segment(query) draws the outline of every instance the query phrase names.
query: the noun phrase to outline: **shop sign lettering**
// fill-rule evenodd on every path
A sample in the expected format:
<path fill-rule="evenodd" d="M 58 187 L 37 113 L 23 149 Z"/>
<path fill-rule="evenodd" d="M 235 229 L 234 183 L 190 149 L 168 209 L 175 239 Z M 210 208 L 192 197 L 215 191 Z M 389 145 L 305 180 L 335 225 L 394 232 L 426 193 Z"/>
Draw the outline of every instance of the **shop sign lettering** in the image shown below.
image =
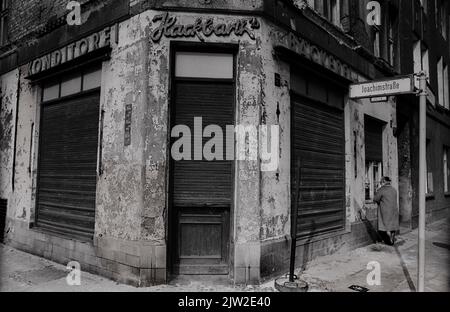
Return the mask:
<path fill-rule="evenodd" d="M 152 30 L 150 36 L 151 40 L 156 43 L 160 41 L 162 37 L 173 38 L 182 38 L 197 37 L 202 41 L 206 40 L 203 38 L 213 35 L 221 37 L 229 36 L 233 34 L 237 36 L 242 36 L 246 34 L 253 40 L 255 40 L 254 30 L 260 28 L 260 24 L 257 18 L 242 18 L 229 23 L 215 23 L 212 18 L 205 19 L 197 18 L 193 24 L 181 24 L 177 23 L 177 16 L 170 16 L 168 12 L 163 14 L 157 15 L 153 18 L 153 23 L 160 23 L 157 27 Z"/>
<path fill-rule="evenodd" d="M 58 66 L 101 48 L 111 46 L 111 42 L 117 43 L 117 25 L 113 25 L 105 28 L 88 36 L 54 51 L 32 61 L 28 64 L 29 74 L 34 75 L 40 73 Z"/>

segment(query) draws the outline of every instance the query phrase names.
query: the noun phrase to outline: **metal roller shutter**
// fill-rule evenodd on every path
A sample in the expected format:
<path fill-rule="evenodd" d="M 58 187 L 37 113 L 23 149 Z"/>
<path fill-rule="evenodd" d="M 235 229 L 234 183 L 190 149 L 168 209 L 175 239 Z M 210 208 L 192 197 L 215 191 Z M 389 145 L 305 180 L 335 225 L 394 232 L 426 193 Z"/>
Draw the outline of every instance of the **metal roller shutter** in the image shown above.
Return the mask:
<path fill-rule="evenodd" d="M 232 162 L 227 160 L 219 161 L 193 161 L 180 161 L 174 162 L 173 204 L 178 207 L 194 207 L 200 205 L 214 207 L 230 207 L 232 195 Z M 224 145 L 226 144 L 225 127 L 232 124 L 233 118 L 233 108 L 229 100 L 233 98 L 233 84 L 213 82 L 201 82 L 177 81 L 176 86 L 175 121 L 174 125 L 187 125 L 194 132 L 194 117 L 202 117 L 203 128 L 209 125 L 219 125 L 224 133 Z M 203 138 L 203 145 L 211 138 Z M 194 159 L 194 151 L 192 147 L 192 159 Z M 192 133 L 192 144 L 194 134 Z M 225 156 L 225 145 L 223 160 Z"/>
<path fill-rule="evenodd" d="M 293 154 L 292 177 L 296 176 L 298 159 L 300 158 L 300 193 L 298 206 L 297 237 L 302 238 L 343 228 L 345 219 L 345 174 L 344 121 L 343 111 L 302 97 L 293 96 Z M 294 198 L 297 191 L 297 183 L 294 177 L 292 183 Z"/>
<path fill-rule="evenodd" d="M 94 234 L 95 216 L 96 177 L 98 142 L 99 112 L 99 94 L 97 92 L 90 95 L 60 102 L 50 105 L 43 105 L 41 123 L 37 207 L 37 225 L 48 230 L 83 239 L 92 239 Z"/>

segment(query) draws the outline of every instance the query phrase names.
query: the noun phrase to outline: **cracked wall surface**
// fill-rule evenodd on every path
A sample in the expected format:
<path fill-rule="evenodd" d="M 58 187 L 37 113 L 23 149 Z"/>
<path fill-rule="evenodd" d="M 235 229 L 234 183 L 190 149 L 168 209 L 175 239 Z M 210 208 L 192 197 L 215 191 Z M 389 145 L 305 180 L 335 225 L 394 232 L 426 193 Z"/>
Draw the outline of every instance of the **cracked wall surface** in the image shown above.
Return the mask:
<path fill-rule="evenodd" d="M 19 70 L 14 70 L 0 77 L 1 90 L 0 109 L 0 198 L 8 199 L 12 190 L 12 177 L 13 157 L 15 134 L 16 112 L 17 98 L 18 80 Z"/>

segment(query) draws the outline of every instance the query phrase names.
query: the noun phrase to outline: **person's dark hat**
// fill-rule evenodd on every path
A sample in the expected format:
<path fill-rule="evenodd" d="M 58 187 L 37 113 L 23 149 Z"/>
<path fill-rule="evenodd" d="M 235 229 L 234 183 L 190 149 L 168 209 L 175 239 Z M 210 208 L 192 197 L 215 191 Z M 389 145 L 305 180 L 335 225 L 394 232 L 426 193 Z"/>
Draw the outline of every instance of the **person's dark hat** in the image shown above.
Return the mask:
<path fill-rule="evenodd" d="M 391 183 L 392 182 L 390 177 L 386 177 L 388 176 L 384 177 L 383 176 L 383 181 L 389 183 Z"/>

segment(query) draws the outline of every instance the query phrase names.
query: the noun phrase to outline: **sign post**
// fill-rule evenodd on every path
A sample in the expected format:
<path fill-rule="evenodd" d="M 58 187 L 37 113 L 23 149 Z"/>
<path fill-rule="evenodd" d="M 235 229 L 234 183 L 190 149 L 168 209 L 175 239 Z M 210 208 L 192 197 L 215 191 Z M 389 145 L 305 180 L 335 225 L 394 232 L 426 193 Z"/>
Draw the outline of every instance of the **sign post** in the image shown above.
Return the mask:
<path fill-rule="evenodd" d="M 419 164 L 419 209 L 418 242 L 418 261 L 417 290 L 424 293 L 425 269 L 425 248 L 426 206 L 425 189 L 426 185 L 425 182 L 427 178 L 426 167 L 426 122 L 427 84 L 427 77 L 424 71 L 414 75 L 403 76 L 354 84 L 350 86 L 349 98 L 354 99 L 370 98 L 372 102 L 377 102 L 376 98 L 380 98 L 390 96 L 404 94 L 417 94 L 420 98 L 420 107 Z M 419 93 L 416 92 L 415 83 L 415 76 L 419 77 Z"/>
<path fill-rule="evenodd" d="M 420 152 L 419 159 L 420 162 L 419 167 L 419 220 L 418 255 L 418 279 L 417 283 L 419 292 L 424 292 L 425 260 L 425 230 L 426 222 L 425 224 L 426 212 L 425 184 L 426 174 L 426 118 L 427 80 L 425 72 L 420 72 L 418 75 L 420 83 L 420 117 L 419 154 Z"/>

